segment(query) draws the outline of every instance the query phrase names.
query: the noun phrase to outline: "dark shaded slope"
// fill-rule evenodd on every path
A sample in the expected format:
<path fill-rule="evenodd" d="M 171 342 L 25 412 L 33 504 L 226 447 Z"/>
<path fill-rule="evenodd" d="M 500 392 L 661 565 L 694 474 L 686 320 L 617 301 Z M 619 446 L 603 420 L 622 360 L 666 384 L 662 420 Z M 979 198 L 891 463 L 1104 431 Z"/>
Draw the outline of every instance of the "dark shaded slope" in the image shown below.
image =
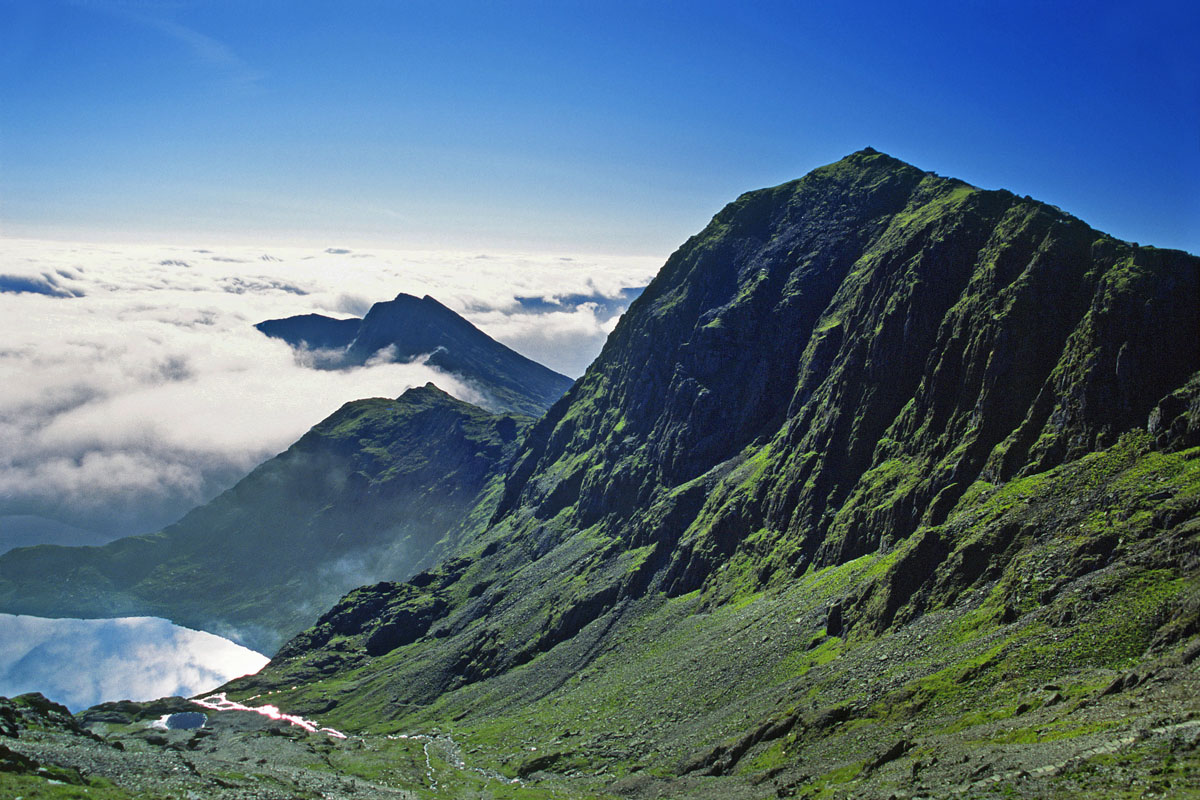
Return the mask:
<path fill-rule="evenodd" d="M 580 674 L 594 665 L 615 677 L 663 652 L 661 641 L 695 649 L 698 675 L 746 677 L 735 689 L 678 690 L 674 667 L 649 681 L 644 708 L 691 725 L 687 743 L 749 724 L 739 704 L 759 690 L 758 708 L 789 670 L 752 666 L 755 647 L 700 648 L 710 634 L 737 643 L 739 607 L 763 596 L 756 625 L 789 643 L 770 658 L 789 660 L 822 632 L 869 642 L 943 604 L 965 614 L 965 589 L 1022 573 L 1018 555 L 1042 546 L 1048 565 L 1072 561 L 1075 546 L 1105 550 L 1103 529 L 1088 543 L 1060 532 L 1054 510 L 1071 499 L 1084 514 L 1111 514 L 1115 503 L 1082 466 L 1036 497 L 1048 511 L 1034 524 L 1016 515 L 982 538 L 974 527 L 1005 480 L 1029 480 L 1028 497 L 1049 485 L 1040 477 L 1106 447 L 1101 474 L 1138 476 L 1155 455 L 1141 433 L 1157 401 L 1188 382 L 1200 361 L 1200 258 L 1122 243 L 1045 204 L 944 179 L 868 149 L 786 185 L 743 195 L 675 253 L 618 325 L 595 364 L 531 431 L 510 471 L 490 529 L 461 548 L 458 557 L 408 583 L 363 588 L 343 600 L 259 677 L 239 684 L 246 693 L 324 678 L 324 686 L 297 694 L 296 701 L 339 705 L 346 720 L 407 718 L 415 705 L 436 704 L 422 719 L 439 725 L 452 717 L 483 731 L 494 714 L 508 721 L 559 702 L 579 712 L 565 726 L 583 725 L 594 700 Z M 1131 641 L 1148 641 L 1196 568 L 1172 562 L 1172 548 L 1191 548 L 1193 505 L 1169 522 L 1176 544 L 1158 544 L 1155 525 L 1134 524 L 1155 557 L 1123 550 L 1123 570 L 1169 569 L 1152 611 L 1138 618 Z M 1173 460 L 1174 493 L 1195 492 L 1187 454 Z M 1175 420 L 1190 400 L 1164 404 L 1159 428 L 1191 430 Z M 1110 562 L 1087 557 L 1074 577 L 1081 580 Z M 821 574 L 831 581 L 819 593 L 795 594 Z M 1136 501 L 1152 507 L 1164 498 L 1143 490 Z M 1004 614 L 979 620 L 980 632 L 992 631 Z M 956 658 L 949 632 L 942 659 Z M 1063 670 L 1084 669 L 1067 657 Z M 813 689 L 802 681 L 787 694 Z"/>
<path fill-rule="evenodd" d="M 401 579 L 414 573 L 475 519 L 467 516 L 475 507 L 490 508 L 488 495 L 529 421 L 526 417 L 490 414 L 455 399 L 432 386 L 409 390 L 397 400 L 371 399 L 348 403 L 282 454 L 263 464 L 231 489 L 158 534 L 122 539 L 100 548 L 33 547 L 16 550 L 0 557 L 0 608 L 9 613 L 86 617 L 154 614 L 177 623 L 220 633 L 261 651 L 273 652 L 279 643 L 312 623 L 323 609 L 354 586 L 384 578 Z"/>
<path fill-rule="evenodd" d="M 326 351 L 314 363 L 323 368 L 359 367 L 372 358 L 403 363 L 423 358 L 429 365 L 458 376 L 485 395 L 484 405 L 491 410 L 540 416 L 570 387 L 572 380 L 525 357 L 488 336 L 458 314 L 428 296 L 419 299 L 403 293 L 391 301 L 374 304 L 363 319 L 338 320 L 314 314 L 265 321 L 254 326 L 268 336 L 284 340 L 297 349 Z"/>

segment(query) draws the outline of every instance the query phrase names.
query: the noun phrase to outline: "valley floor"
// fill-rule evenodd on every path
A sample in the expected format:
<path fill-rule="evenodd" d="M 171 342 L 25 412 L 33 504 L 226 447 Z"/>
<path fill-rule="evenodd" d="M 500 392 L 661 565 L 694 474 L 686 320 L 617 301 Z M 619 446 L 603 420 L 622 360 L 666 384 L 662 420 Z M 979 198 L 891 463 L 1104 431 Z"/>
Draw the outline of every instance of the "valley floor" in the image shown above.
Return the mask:
<path fill-rule="evenodd" d="M 15 798 L 224 798 L 242 800 L 269 798 L 515 798 L 757 798 L 780 797 L 885 798 L 998 797 L 1113 798 L 1200 797 L 1200 646 L 1194 646 L 1181 657 L 1141 668 L 1083 695 L 1049 686 L 1004 717 L 982 712 L 942 726 L 880 720 L 824 719 L 832 729 L 806 747 L 795 732 L 779 737 L 760 729 L 724 775 L 711 775 L 720 758 L 701 759 L 673 776 L 654 766 L 588 774 L 551 756 L 539 764 L 533 747 L 507 753 L 443 734 L 365 734 L 341 740 L 245 712 L 212 713 L 203 729 L 163 731 L 150 726 L 161 714 L 197 708 L 179 698 L 70 717 L 63 708 L 30 695 L 0 704 L 0 796 Z"/>

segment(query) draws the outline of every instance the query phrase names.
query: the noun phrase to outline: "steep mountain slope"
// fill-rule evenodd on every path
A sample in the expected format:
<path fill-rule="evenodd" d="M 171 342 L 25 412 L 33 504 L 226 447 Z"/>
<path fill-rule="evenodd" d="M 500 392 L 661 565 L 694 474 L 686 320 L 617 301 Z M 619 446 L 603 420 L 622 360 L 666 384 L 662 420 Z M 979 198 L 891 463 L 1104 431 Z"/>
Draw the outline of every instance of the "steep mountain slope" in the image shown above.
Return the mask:
<path fill-rule="evenodd" d="M 323 366 L 340 367 L 363 365 L 372 357 L 401 362 L 422 358 L 430 365 L 461 377 L 485 395 L 484 406 L 494 411 L 507 411 L 540 417 L 570 386 L 573 381 L 493 340 L 455 312 L 428 296 L 419 299 L 401 292 L 394 300 L 374 304 L 362 320 L 330 318 L 312 314 L 261 322 L 255 327 L 268 336 L 280 338 L 297 348 L 324 351 L 317 363 Z"/>
<path fill-rule="evenodd" d="M 512 414 L 494 415 L 457 400 L 428 383 L 393 400 L 374 399 L 349 402 L 280 455 L 261 465 L 233 488 L 160 533 L 118 540 L 102 547 L 37 547 L 17 549 L 0 558 L 0 611 L 48 616 L 163 616 L 179 624 L 216 632 L 266 653 L 314 621 L 319 613 L 352 587 L 379 579 L 407 577 L 435 558 L 439 544 L 451 546 L 457 533 L 479 521 L 469 513 L 485 514 L 507 462 L 530 419 Z"/>
<path fill-rule="evenodd" d="M 994 757 L 1021 770 L 1051 750 L 1022 748 L 1048 734 L 1063 739 L 1052 758 L 1085 754 L 1096 730 L 1118 730 L 1131 717 L 1104 686 L 1143 664 L 1163 674 L 1163 715 L 1199 714 L 1194 692 L 1200 490 L 1194 437 L 1200 340 L 1200 259 L 1113 240 L 1049 205 L 925 173 L 868 148 L 789 184 L 743 195 L 677 251 L 621 321 L 588 373 L 532 428 L 508 473 L 488 530 L 462 544 L 455 558 L 402 584 L 382 584 L 353 592 L 281 651 L 265 672 L 231 687 L 244 695 L 276 688 L 300 710 L 320 709 L 340 724 L 384 730 L 423 724 L 470 738 L 497 764 L 524 774 L 550 770 L 594 789 L 639 769 L 622 790 L 653 794 L 665 778 L 720 796 L 763 796 L 753 782 L 776 781 L 778 792 L 883 793 L 951 753 L 951 736 L 1043 707 Z M 744 772 L 713 789 L 711 775 Z M 976 773 L 946 767 L 946 782 Z M 540 755 L 514 755 L 514 740 Z"/>

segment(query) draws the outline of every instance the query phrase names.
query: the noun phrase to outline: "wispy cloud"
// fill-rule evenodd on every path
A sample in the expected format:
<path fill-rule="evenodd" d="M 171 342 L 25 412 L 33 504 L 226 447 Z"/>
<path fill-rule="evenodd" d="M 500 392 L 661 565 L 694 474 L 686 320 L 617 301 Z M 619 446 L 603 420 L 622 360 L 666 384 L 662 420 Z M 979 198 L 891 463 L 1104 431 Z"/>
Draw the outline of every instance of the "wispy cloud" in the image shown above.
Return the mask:
<path fill-rule="evenodd" d="M 212 70 L 236 88 L 244 90 L 254 89 L 266 75 L 264 71 L 249 63 L 226 44 L 215 38 L 194 28 L 171 19 L 170 15 L 188 7 L 186 3 L 145 0 L 75 0 L 74 5 L 85 7 L 111 14 L 157 31 L 178 43 L 198 61 Z"/>
<path fill-rule="evenodd" d="M 265 76 L 264 72 L 254 68 L 223 43 L 205 34 L 176 22 L 160 18 L 143 17 L 144 22 L 185 45 L 197 59 L 224 73 L 228 78 L 245 87 L 253 86 Z"/>

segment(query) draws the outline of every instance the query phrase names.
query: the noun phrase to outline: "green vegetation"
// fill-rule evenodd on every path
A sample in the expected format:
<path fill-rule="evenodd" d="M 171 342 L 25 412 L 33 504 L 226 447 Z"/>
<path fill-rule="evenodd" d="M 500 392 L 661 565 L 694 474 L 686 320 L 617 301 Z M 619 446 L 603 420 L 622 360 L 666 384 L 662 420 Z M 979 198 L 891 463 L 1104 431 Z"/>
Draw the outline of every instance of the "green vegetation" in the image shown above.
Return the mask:
<path fill-rule="evenodd" d="M 23 797 L 27 800 L 129 800 L 136 798 L 154 800 L 177 797 L 174 792 L 131 793 L 103 778 L 96 778 L 76 783 L 68 783 L 52 773 L 44 776 L 24 775 L 15 775 L 0 773 L 0 795 L 11 798 Z"/>

